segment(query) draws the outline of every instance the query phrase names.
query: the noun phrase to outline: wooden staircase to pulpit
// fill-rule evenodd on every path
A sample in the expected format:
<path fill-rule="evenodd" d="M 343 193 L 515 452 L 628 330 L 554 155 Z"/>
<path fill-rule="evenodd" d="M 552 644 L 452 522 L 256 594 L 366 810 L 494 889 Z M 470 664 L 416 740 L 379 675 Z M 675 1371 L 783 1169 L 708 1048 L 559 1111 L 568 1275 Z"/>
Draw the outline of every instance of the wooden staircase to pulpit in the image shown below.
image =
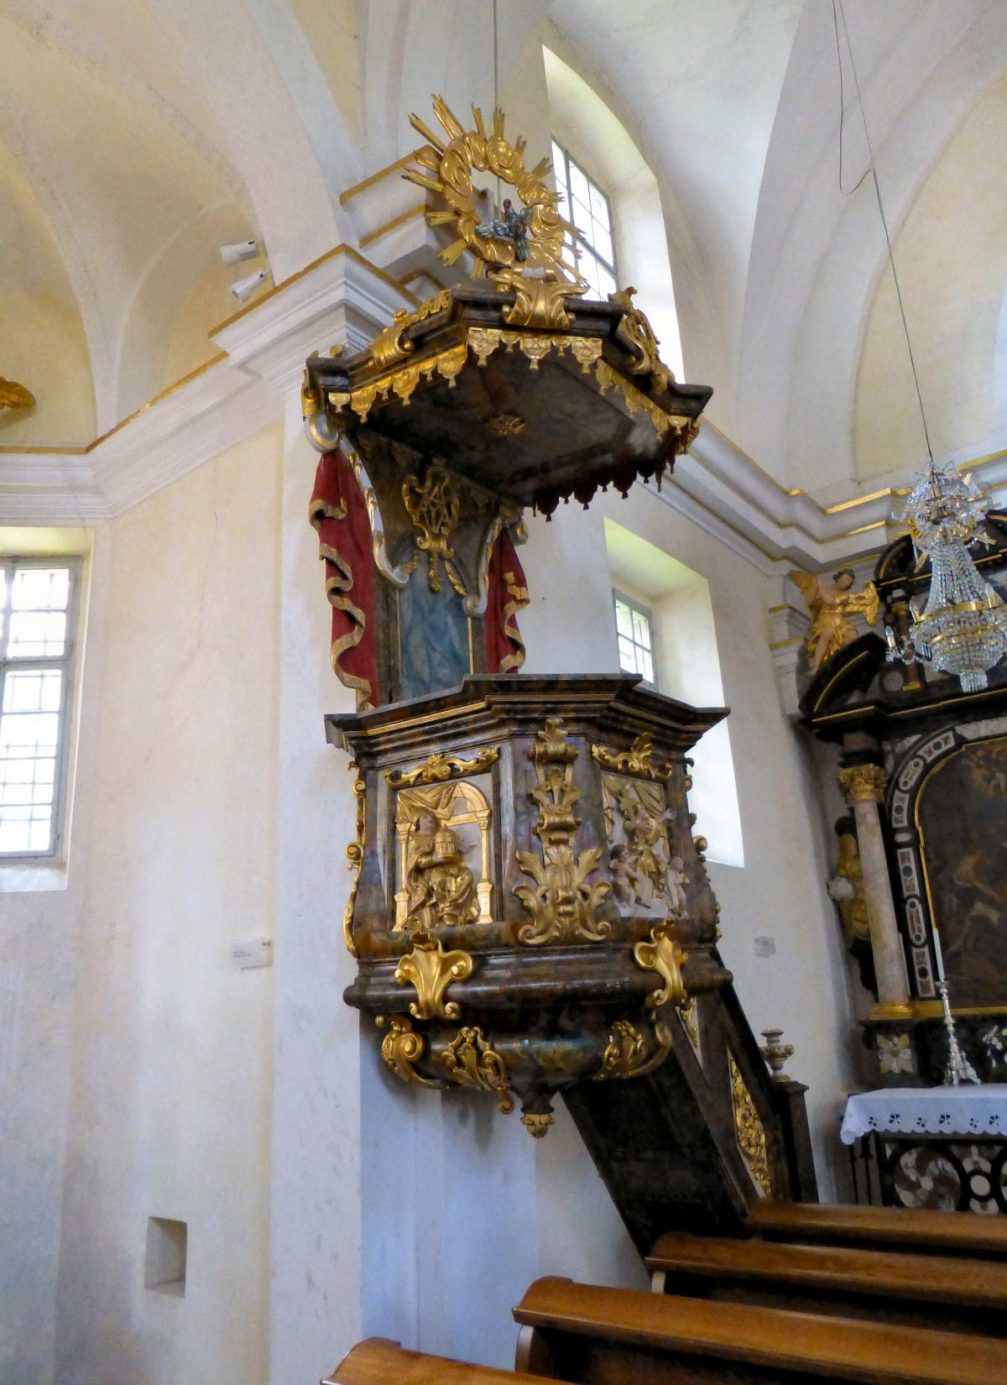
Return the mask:
<path fill-rule="evenodd" d="M 373 1340 L 358 1345 L 322 1385 L 528 1385 L 543 1378 L 592 1385 L 805 1385 L 815 1381 L 859 1382 L 868 1385 L 1002 1385 L 1007 1378 L 1007 1232 L 999 1220 L 963 1214 L 763 1203 L 748 1220 L 744 1236 L 726 1238 L 670 1233 L 660 1239 L 647 1259 L 655 1278 L 651 1294 L 545 1278 L 534 1282 L 512 1314 L 520 1327 L 514 1374 L 402 1350 L 395 1343 Z"/>

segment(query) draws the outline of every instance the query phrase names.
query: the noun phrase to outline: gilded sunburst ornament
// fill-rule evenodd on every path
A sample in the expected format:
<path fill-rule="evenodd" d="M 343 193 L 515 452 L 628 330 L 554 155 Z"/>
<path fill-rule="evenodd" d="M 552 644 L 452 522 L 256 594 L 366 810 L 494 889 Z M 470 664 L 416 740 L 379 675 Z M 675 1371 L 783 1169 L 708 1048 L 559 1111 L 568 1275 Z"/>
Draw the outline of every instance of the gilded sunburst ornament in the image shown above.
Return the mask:
<path fill-rule="evenodd" d="M 582 281 L 564 254 L 564 240 L 573 229 L 557 212 L 559 197 L 543 181 L 551 166 L 546 158 L 527 170 L 524 164 L 525 139 L 519 136 L 512 144 L 505 135 L 505 116 L 499 108 L 493 112 L 492 129 L 488 131 L 480 108 L 472 106 L 474 129 L 466 130 L 441 97 L 433 97 L 433 110 L 445 134 L 439 138 L 415 113 L 409 117 L 413 128 L 429 143 L 414 156 L 421 168 L 408 169 L 404 177 L 441 197 L 446 205 L 426 213 L 430 225 L 454 225 L 458 238 L 439 253 L 444 264 L 453 265 L 467 249 L 473 255 L 473 278 L 528 269 L 542 271 L 576 284 Z M 513 190 L 521 205 L 517 207 L 509 197 L 497 211 L 490 210 L 473 181 L 473 173 L 487 173 Z"/>

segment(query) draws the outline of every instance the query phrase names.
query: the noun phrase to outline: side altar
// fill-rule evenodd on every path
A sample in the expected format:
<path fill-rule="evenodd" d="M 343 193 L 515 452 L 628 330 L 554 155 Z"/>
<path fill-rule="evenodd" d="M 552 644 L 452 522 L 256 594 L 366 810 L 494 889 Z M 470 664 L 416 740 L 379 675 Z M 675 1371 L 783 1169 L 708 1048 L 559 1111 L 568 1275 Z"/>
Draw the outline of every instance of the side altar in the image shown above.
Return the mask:
<path fill-rule="evenodd" d="M 311 503 L 332 611 L 332 665 L 359 700 L 356 714 L 327 718 L 328 739 L 352 755 L 359 829 L 347 852 L 354 877 L 342 929 L 358 971 L 344 998 L 372 1019 L 383 1058 L 402 1081 L 436 1090 L 459 1085 L 489 1095 L 506 1114 L 518 1106 L 530 1135 L 546 1135 L 557 1094 L 564 1098 L 635 1240 L 644 1249 L 671 1224 L 706 1229 L 738 1223 L 754 1196 L 815 1196 L 802 1086 L 777 1071 L 783 1048 L 774 1041 L 772 1077 L 717 952 L 718 911 L 689 807 L 689 749 L 726 711 L 687 707 L 620 675 L 524 676 L 520 612 L 529 599 L 519 554 L 528 509 L 547 520 L 561 501 L 588 504 L 598 489 L 667 477 L 693 438 L 711 389 L 676 383 L 631 289 L 596 303 L 565 257 L 567 227 L 540 166 L 525 169 L 522 142 L 509 143 L 500 111 L 488 127 L 477 109 L 468 130 L 436 99 L 443 137 L 412 119 L 428 142 L 410 175 L 430 192 L 430 221 L 451 228 L 445 263 L 471 259 L 475 283 L 454 285 L 391 324 L 361 353 L 309 357 L 303 391 L 307 435 L 323 454 Z M 481 181 L 511 194 L 495 210 Z"/>

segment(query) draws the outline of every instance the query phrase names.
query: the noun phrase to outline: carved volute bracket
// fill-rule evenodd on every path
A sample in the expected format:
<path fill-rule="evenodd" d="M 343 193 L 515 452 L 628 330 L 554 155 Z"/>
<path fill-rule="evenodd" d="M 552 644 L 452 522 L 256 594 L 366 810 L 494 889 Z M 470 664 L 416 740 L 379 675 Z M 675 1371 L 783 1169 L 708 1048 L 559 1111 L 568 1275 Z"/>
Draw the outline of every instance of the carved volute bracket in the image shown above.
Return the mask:
<path fill-rule="evenodd" d="M 443 1087 L 443 1083 L 426 1079 L 418 1073 L 413 1065 L 423 1057 L 426 1045 L 425 1037 L 413 1031 L 411 1022 L 406 1016 L 396 1015 L 389 1017 L 380 1015 L 375 1018 L 378 1028 L 388 1027 L 388 1033 L 384 1036 L 381 1046 L 381 1056 L 400 1079 L 407 1083 L 436 1088 Z"/>
<path fill-rule="evenodd" d="M 666 1060 L 673 1046 L 673 1034 L 669 1025 L 659 1022 L 653 1025 L 652 1045 L 630 1020 L 616 1020 L 611 1027 L 608 1043 L 603 1051 L 601 1066 L 594 1080 L 625 1079 L 641 1076 L 656 1069 Z"/>
<path fill-rule="evenodd" d="M 471 955 L 461 950 L 455 950 L 445 953 L 441 942 L 422 929 L 412 935 L 413 950 L 403 957 L 395 971 L 394 978 L 401 985 L 413 984 L 418 998 L 409 1004 L 409 1011 L 418 1020 L 428 1020 L 432 1018 L 459 1019 L 460 1007 L 457 1002 L 444 1000 L 445 990 L 454 981 L 467 979 L 472 973 L 474 964 Z"/>
<path fill-rule="evenodd" d="M 641 968 L 657 972 L 664 984 L 648 996 L 646 1004 L 653 1010 L 668 1003 L 679 1008 L 687 999 L 687 992 L 682 975 L 681 966 L 685 958 L 684 950 L 674 937 L 672 922 L 664 922 L 651 929 L 650 940 L 637 943 L 634 949 L 634 959 Z"/>

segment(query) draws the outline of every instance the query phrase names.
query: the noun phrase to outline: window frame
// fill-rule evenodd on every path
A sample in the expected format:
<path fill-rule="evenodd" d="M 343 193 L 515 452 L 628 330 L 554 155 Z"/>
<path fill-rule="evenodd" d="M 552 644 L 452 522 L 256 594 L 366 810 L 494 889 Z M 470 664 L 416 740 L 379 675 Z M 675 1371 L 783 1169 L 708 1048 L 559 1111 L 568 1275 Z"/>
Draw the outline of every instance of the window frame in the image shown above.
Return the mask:
<path fill-rule="evenodd" d="M 617 603 L 621 603 L 646 621 L 650 637 L 650 648 L 644 652 L 649 653 L 654 673 L 653 679 L 648 679 L 641 674 L 637 674 L 634 670 L 625 669 L 622 665 L 620 652 L 619 660 L 620 672 L 638 677 L 642 686 L 654 691 L 659 691 L 657 669 L 657 645 L 655 625 L 652 611 L 639 600 L 628 595 L 621 589 L 612 585 L 612 606 L 616 627 L 617 652 L 619 648 L 618 642 L 620 638 L 618 627 Z M 644 649 L 633 637 L 630 641 L 636 649 Z"/>
<path fill-rule="evenodd" d="M 62 655 L 10 659 L 6 652 L 10 609 L 8 599 L 0 610 L 0 716 L 2 711 L 7 672 L 12 669 L 22 671 L 60 669 L 63 674 L 55 754 L 50 843 L 45 851 L 0 852 L 0 869 L 24 864 L 59 865 L 65 861 L 66 819 L 66 803 L 69 778 L 71 723 L 75 701 L 75 677 L 77 661 L 82 565 L 82 557 L 73 554 L 21 555 L 5 553 L 0 555 L 0 569 L 8 579 L 16 570 L 34 568 L 66 568 L 70 577 L 66 610 L 66 636 Z"/>
<path fill-rule="evenodd" d="M 575 268 L 580 275 L 580 255 L 584 251 L 601 265 L 613 280 L 613 293 L 618 289 L 617 263 L 618 259 L 611 197 L 591 176 L 583 166 L 555 136 L 550 135 L 551 148 L 563 157 L 563 188 L 557 189 L 565 200 L 568 212 L 567 221 L 573 229 L 572 246 Z M 589 185 L 589 195 L 596 193 L 604 200 L 612 249 L 612 261 L 608 261 L 592 241 L 576 224 L 573 217 L 573 190 L 570 169 L 574 167 Z M 554 173 L 556 177 L 555 152 L 552 160 Z"/>

